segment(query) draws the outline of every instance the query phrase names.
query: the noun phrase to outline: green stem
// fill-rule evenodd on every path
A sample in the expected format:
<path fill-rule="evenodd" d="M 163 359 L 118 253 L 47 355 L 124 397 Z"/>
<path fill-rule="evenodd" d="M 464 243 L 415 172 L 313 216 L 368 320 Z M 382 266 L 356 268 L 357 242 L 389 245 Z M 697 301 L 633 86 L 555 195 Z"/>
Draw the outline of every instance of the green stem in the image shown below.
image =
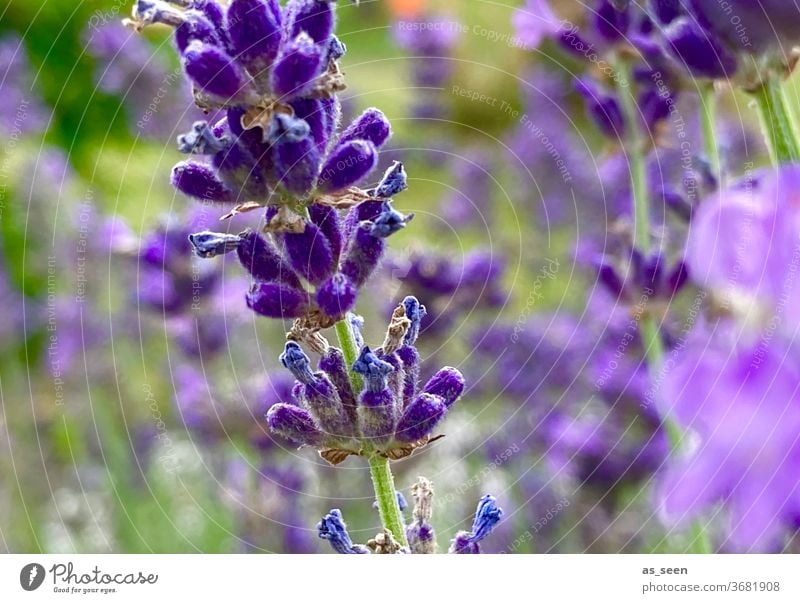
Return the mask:
<path fill-rule="evenodd" d="M 399 509 L 394 482 L 389 463 L 389 459 L 375 454 L 370 459 L 370 470 L 374 489 L 383 526 L 391 532 L 397 542 L 402 546 L 407 546 L 407 542 L 401 513 Z"/>
<path fill-rule="evenodd" d="M 768 75 L 762 85 L 753 92 L 759 111 L 763 132 L 765 136 L 773 164 L 777 165 L 800 160 L 800 144 L 798 144 L 797 129 L 780 77 Z"/>
<path fill-rule="evenodd" d="M 369 462 L 372 480 L 381 519 L 383 526 L 391 532 L 397 542 L 403 546 L 407 545 L 401 512 L 398 505 L 393 476 L 389 464 L 389 459 L 378 455 L 372 455 Z M 334 325 L 347 367 L 350 380 L 354 392 L 360 392 L 363 388 L 363 378 L 352 369 L 359 352 L 350 322 L 345 318 Z"/>
<path fill-rule="evenodd" d="M 645 151 L 646 141 L 640 127 L 641 118 L 633 85 L 633 78 L 629 66 L 623 60 L 617 62 L 618 71 L 624 76 L 625 85 L 618 88 L 619 95 L 625 120 L 625 146 L 631 177 L 631 187 L 633 198 L 634 224 L 634 244 L 644 255 L 648 255 L 652 250 L 650 234 L 651 216 L 651 201 L 648 188 Z M 644 346 L 648 371 L 652 381 L 656 383 L 660 371 L 663 366 L 665 353 L 663 341 L 660 334 L 660 326 L 653 315 L 645 311 L 641 318 L 639 327 Z M 664 416 L 664 425 L 672 451 L 677 451 L 681 446 L 683 435 L 681 427 L 669 417 Z M 702 525 L 698 524 L 693 530 L 692 552 L 702 553 L 710 552 Z"/>
<path fill-rule="evenodd" d="M 651 248 L 650 239 L 650 212 L 645 155 L 644 151 L 646 142 L 640 127 L 641 118 L 633 88 L 633 77 L 628 65 L 623 60 L 618 62 L 618 69 L 624 76 L 625 85 L 618 87 L 619 95 L 625 119 L 625 150 L 629 165 L 634 206 L 634 246 L 639 248 L 643 253 L 648 254 Z"/>
<path fill-rule="evenodd" d="M 353 370 L 353 366 L 357 359 L 359 352 L 354 334 L 347 318 L 335 323 L 334 328 L 338 338 L 344 357 L 353 389 L 356 395 L 363 389 L 363 380 L 361 376 Z"/>
<path fill-rule="evenodd" d="M 699 88 L 700 114 L 702 127 L 705 156 L 708 161 L 715 178 L 720 178 L 722 169 L 720 152 L 716 134 L 716 94 L 712 83 L 705 84 L 701 83 Z"/>

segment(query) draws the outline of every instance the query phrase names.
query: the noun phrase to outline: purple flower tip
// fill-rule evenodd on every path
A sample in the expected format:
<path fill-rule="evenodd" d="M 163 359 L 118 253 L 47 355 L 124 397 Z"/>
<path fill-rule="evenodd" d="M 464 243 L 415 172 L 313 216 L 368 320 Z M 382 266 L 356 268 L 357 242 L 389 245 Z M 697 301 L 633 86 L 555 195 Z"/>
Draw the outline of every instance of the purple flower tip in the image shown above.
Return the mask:
<path fill-rule="evenodd" d="M 389 363 L 379 359 L 371 350 L 368 346 L 364 346 L 358 358 L 352 367 L 355 372 L 365 377 L 367 390 L 375 392 L 379 392 L 385 389 L 387 385 L 387 377 L 395 368 Z"/>
<path fill-rule="evenodd" d="M 414 345 L 419 335 L 420 327 L 422 319 L 427 315 L 427 308 L 419 302 L 416 297 L 411 296 L 407 296 L 403 301 L 406 317 L 412 322 L 404 337 L 404 342 L 410 345 Z"/>
<path fill-rule="evenodd" d="M 386 238 L 404 228 L 413 219 L 414 215 L 410 214 L 406 216 L 393 208 L 390 202 L 386 201 L 383 205 L 382 211 L 374 220 L 370 232 L 374 236 L 381 238 Z"/>
<path fill-rule="evenodd" d="M 217 233 L 209 231 L 204 231 L 198 233 L 190 234 L 188 238 L 193 248 L 194 253 L 199 257 L 204 258 L 212 258 L 218 255 L 224 254 L 237 249 L 242 241 L 242 238 L 238 235 L 223 233 Z"/>
<path fill-rule="evenodd" d="M 374 189 L 370 189 L 368 193 L 371 197 L 379 199 L 388 199 L 402 192 L 408 188 L 407 177 L 403 164 L 396 160 L 386 171 L 380 182 Z"/>
<path fill-rule="evenodd" d="M 339 554 L 363 554 L 369 552 L 365 547 L 358 545 L 354 545 L 348 533 L 341 511 L 338 509 L 332 509 L 329 513 L 325 515 L 317 525 L 318 534 L 320 538 L 328 540 L 332 548 Z"/>
<path fill-rule="evenodd" d="M 178 148 L 179 152 L 186 154 L 195 154 L 210 155 L 224 150 L 228 141 L 224 138 L 218 138 L 210 126 L 207 121 L 197 121 L 192 125 L 192 130 L 177 137 Z"/>
<path fill-rule="evenodd" d="M 297 380 L 305 384 L 313 383 L 314 379 L 314 375 L 310 367 L 310 359 L 296 342 L 290 341 L 286 343 L 284 351 L 279 357 L 281 364 L 291 372 Z"/>

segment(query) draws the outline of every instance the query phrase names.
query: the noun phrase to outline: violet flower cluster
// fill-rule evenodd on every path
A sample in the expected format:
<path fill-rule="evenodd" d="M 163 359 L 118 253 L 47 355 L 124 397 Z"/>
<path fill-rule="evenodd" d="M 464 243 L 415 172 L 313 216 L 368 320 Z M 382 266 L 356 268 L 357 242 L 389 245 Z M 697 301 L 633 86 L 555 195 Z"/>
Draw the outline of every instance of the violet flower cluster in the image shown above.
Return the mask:
<path fill-rule="evenodd" d="M 256 313 L 273 318 L 303 318 L 318 328 L 332 325 L 354 307 L 358 291 L 374 270 L 385 248 L 384 239 L 405 226 L 409 218 L 393 209 L 390 199 L 407 187 L 403 165 L 395 162 L 376 186 L 366 191 L 356 187 L 378 164 L 378 150 L 391 136 L 391 126 L 381 111 L 369 108 L 339 133 L 339 103 L 336 93 L 345 86 L 337 64 L 345 49 L 333 33 L 335 21 L 334 2 L 294 0 L 282 8 L 276 0 L 235 0 L 225 10 L 213 1 L 192 3 L 184 10 L 165 2 L 141 0 L 133 11 L 136 26 L 158 23 L 172 24 L 185 71 L 194 84 L 196 101 L 202 106 L 226 112 L 217 123 L 197 122 L 191 131 L 177 139 L 181 152 L 206 156 L 210 162 L 184 161 L 173 168 L 173 186 L 195 199 L 229 206 L 232 215 L 267 206 L 266 230 L 273 232 L 274 243 L 251 230 L 236 236 L 205 232 L 195 234 L 191 239 L 199 256 L 208 257 L 235 250 L 256 282 L 248 295 L 248 304 Z M 337 210 L 350 208 L 347 218 L 341 218 Z"/>
<path fill-rule="evenodd" d="M 282 8 L 277 0 L 236 0 L 224 7 L 213 0 L 189 2 L 186 8 L 159 0 L 139 0 L 130 23 L 139 28 L 156 22 L 173 26 L 183 68 L 194 87 L 195 100 L 201 108 L 225 110 L 224 118 L 213 124 L 197 123 L 192 131 L 178 139 L 182 152 L 210 157 L 210 164 L 190 161 L 180 163 L 173 169 L 173 184 L 184 193 L 199 200 L 231 205 L 250 203 L 300 207 L 301 201 L 324 197 L 330 202 L 363 201 L 363 196 L 348 190 L 366 177 L 377 165 L 377 151 L 390 137 L 391 129 L 383 114 L 373 108 L 360 116 L 341 134 L 337 134 L 340 109 L 336 93 L 345 88 L 337 61 L 345 54 L 345 47 L 333 33 L 335 22 L 334 1 L 294 0 Z"/>
<path fill-rule="evenodd" d="M 297 379 L 293 392 L 295 402 L 275 404 L 266 415 L 271 430 L 297 445 L 315 447 L 322 457 L 333 464 L 338 464 L 351 455 L 367 455 L 377 453 L 391 459 L 403 458 L 430 441 L 435 429 L 464 391 L 464 380 L 457 368 L 444 367 L 422 386 L 419 382 L 420 362 L 416 342 L 425 308 L 414 297 L 407 297 L 396 309 L 383 344 L 374 350 L 361 343 L 358 359 L 352 366 L 346 366 L 343 351 L 316 337 L 321 355 L 317 371 L 312 371 L 310 359 L 297 342 L 289 341 L 279 360 Z M 362 391 L 355 391 L 348 370 L 361 377 L 364 384 Z"/>

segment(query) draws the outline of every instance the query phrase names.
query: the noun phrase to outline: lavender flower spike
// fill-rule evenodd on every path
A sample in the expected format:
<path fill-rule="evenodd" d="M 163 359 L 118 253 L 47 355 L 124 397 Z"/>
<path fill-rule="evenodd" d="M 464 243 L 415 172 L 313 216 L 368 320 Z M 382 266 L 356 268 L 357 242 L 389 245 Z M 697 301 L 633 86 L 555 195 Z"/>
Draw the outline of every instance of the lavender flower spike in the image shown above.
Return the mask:
<path fill-rule="evenodd" d="M 340 509 L 332 509 L 317 525 L 318 534 L 320 538 L 328 540 L 332 548 L 339 554 L 368 554 L 369 550 L 365 547 L 361 545 L 354 545 L 347 531 L 347 527 L 343 519 Z"/>

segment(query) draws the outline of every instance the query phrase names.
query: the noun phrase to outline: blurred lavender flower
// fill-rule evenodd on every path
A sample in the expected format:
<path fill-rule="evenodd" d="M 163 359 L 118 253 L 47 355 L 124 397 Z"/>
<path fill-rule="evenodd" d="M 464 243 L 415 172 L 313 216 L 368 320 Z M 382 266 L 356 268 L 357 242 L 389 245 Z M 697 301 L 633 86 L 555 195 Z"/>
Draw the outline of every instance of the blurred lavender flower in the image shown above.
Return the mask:
<path fill-rule="evenodd" d="M 798 216 L 795 192 L 800 181 L 800 165 L 787 165 L 778 170 L 766 170 L 755 172 L 705 200 L 697 211 L 689 234 L 687 258 L 692 279 L 700 286 L 709 290 L 717 296 L 722 308 L 739 315 L 758 328 L 777 322 L 787 324 L 787 338 L 800 323 L 800 285 L 797 273 L 800 262 L 800 236 L 795 226 Z"/>
<path fill-rule="evenodd" d="M 88 53 L 97 61 L 96 74 L 97 85 L 103 92 L 121 97 L 127 111 L 129 126 L 146 136 L 165 139 L 184 128 L 197 113 L 193 105 L 190 87 L 177 70 L 170 67 L 149 43 L 118 23 L 109 23 L 98 26 L 91 25 L 84 30 L 84 40 Z"/>
<path fill-rule="evenodd" d="M 422 331 L 431 336 L 446 332 L 461 318 L 481 308 L 495 308 L 504 304 L 509 294 L 503 284 L 505 269 L 505 260 L 489 250 L 477 249 L 466 254 L 460 263 L 447 256 L 417 251 L 407 258 L 390 258 L 391 275 L 400 282 L 405 290 L 418 298 L 426 300 L 426 313 Z"/>
<path fill-rule="evenodd" d="M 521 8 L 516 10 L 512 18 L 517 37 L 526 49 L 535 49 L 547 38 L 555 36 L 561 28 L 561 21 L 551 7 L 549 0 L 527 0 L 525 5 Z"/>
<path fill-rule="evenodd" d="M 413 67 L 411 74 L 412 84 L 416 90 L 412 112 L 415 117 L 426 119 L 441 119 L 445 112 L 441 97 L 440 89 L 444 87 L 452 76 L 455 64 L 452 55 L 463 27 L 459 22 L 445 16 L 430 13 L 411 20 L 401 20 L 395 23 L 394 28 L 395 40 L 400 48 L 412 55 Z"/>
<path fill-rule="evenodd" d="M 449 225 L 456 229 L 469 226 L 485 228 L 492 223 L 492 195 L 494 190 L 493 163 L 486 154 L 478 150 L 471 150 L 456 158 L 452 175 L 454 183 L 454 190 L 450 191 L 441 202 L 441 208 L 442 216 Z"/>
<path fill-rule="evenodd" d="M 793 3 L 780 0 L 734 0 L 724 3 L 713 0 L 650 0 L 650 10 L 656 21 L 661 24 L 666 47 L 693 76 L 726 79 L 734 78 L 750 85 L 757 85 L 764 70 L 793 68 L 795 61 L 792 57 L 793 49 L 800 40 L 800 12 Z"/>
<path fill-rule="evenodd" d="M 22 39 L 14 35 L 6 35 L 0 41 L 0 63 L 3 67 L 0 80 L 0 129 L 6 137 L 10 136 L 15 140 L 23 134 L 41 131 L 46 127 L 49 112 L 38 97 L 33 91 L 31 69 Z"/>
<path fill-rule="evenodd" d="M 701 328 L 667 375 L 663 386 L 663 402 L 666 411 L 699 438 L 681 458 L 672 458 L 658 488 L 658 499 L 664 520 L 670 525 L 682 525 L 722 503 L 728 520 L 724 546 L 739 552 L 777 552 L 783 549 L 785 536 L 793 532 L 800 512 L 800 480 L 798 476 L 800 415 L 797 388 L 800 377 L 793 350 L 780 341 L 763 337 L 753 342 L 739 338 L 728 324 L 718 324 L 711 333 Z"/>

